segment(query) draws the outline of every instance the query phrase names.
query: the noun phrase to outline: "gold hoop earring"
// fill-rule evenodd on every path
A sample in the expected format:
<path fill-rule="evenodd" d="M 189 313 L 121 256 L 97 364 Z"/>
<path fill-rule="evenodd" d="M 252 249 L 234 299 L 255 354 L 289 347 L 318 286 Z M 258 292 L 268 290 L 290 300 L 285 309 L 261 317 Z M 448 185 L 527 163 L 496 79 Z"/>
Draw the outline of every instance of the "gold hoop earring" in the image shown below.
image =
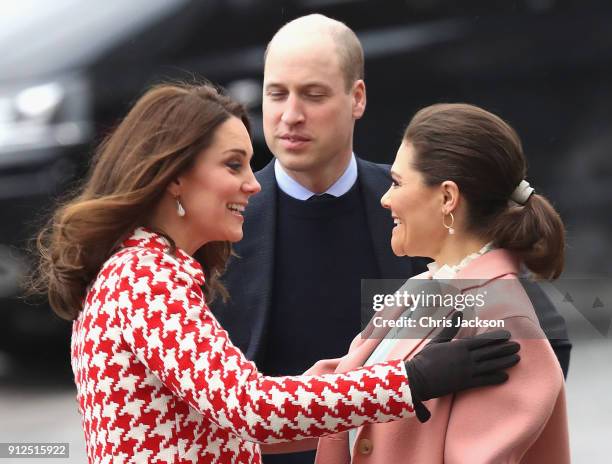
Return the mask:
<path fill-rule="evenodd" d="M 455 230 L 453 226 L 454 224 L 454 216 L 452 213 L 452 212 L 447 213 L 450 215 L 451 219 L 451 224 L 449 225 L 448 226 L 445 222 L 446 215 L 443 216 L 443 220 L 442 222 L 444 227 L 448 229 L 449 236 L 450 235 L 454 235 L 455 234 Z"/>
<path fill-rule="evenodd" d="M 184 217 L 186 213 L 186 212 L 181 203 L 179 197 L 176 197 L 176 203 L 177 213 L 179 217 Z"/>

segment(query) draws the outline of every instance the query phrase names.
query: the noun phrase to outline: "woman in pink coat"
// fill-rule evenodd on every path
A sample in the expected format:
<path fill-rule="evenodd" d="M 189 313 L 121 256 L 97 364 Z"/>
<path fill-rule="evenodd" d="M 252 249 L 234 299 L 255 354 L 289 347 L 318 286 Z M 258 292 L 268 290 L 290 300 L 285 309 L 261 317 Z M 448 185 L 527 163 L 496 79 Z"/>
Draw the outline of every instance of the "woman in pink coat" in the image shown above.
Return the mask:
<path fill-rule="evenodd" d="M 427 256 L 434 260 L 427 272 L 408 281 L 405 287 L 413 295 L 428 282 L 420 279 L 436 280 L 451 285 L 454 302 L 483 299 L 483 307 L 465 312 L 459 336 L 484 333 L 501 324 L 521 342 L 521 363 L 510 370 L 511 378 L 506 384 L 487 389 L 475 389 L 425 401 L 421 410 L 431 418 L 423 425 L 404 420 L 383 424 L 366 424 L 350 431 L 301 443 L 302 450 L 318 446 L 317 462 L 325 464 L 366 463 L 375 464 L 398 463 L 431 464 L 566 463 L 570 460 L 563 373 L 518 278 L 529 275 L 540 278 L 556 278 L 561 274 L 564 258 L 564 228 L 559 216 L 544 197 L 536 193 L 526 180 L 526 164 L 519 138 L 513 129 L 498 117 L 480 108 L 464 104 L 438 104 L 418 111 L 408 126 L 391 171 L 394 183 L 380 201 L 396 221 L 390 243 L 397 256 Z M 430 322 L 428 308 L 416 307 L 409 308 L 392 309 L 393 317 L 410 315 L 417 326 L 400 330 L 381 328 L 381 319 L 374 318 L 364 332 L 355 338 L 347 355 L 339 359 L 320 361 L 310 370 L 310 374 L 337 373 L 383 361 L 412 359 L 440 329 Z M 438 308 L 439 321 L 450 315 L 448 310 Z"/>
<path fill-rule="evenodd" d="M 415 420 L 411 390 L 430 399 L 470 387 L 501 383 L 507 378 L 502 370 L 518 362 L 518 343 L 508 342 L 509 332 L 500 333 L 500 343 L 479 336 L 446 344 L 442 336 L 413 361 L 394 360 L 337 374 L 273 378 L 264 376 L 233 344 L 207 306 L 207 299 L 224 290 L 218 279 L 231 252 L 230 243 L 242 239 L 243 212 L 250 197 L 261 189 L 249 165 L 253 153 L 246 110 L 211 86 L 161 85 L 147 92 L 100 147 L 87 180 L 75 196 L 60 206 L 38 239 L 41 258 L 39 285 L 47 291 L 53 310 L 73 322 L 72 362 L 89 463 L 260 463 L 260 444 L 285 442 L 343 431 L 368 423 L 400 419 Z M 494 350 L 494 366 L 477 354 Z M 426 382 L 435 378 L 444 382 Z"/>

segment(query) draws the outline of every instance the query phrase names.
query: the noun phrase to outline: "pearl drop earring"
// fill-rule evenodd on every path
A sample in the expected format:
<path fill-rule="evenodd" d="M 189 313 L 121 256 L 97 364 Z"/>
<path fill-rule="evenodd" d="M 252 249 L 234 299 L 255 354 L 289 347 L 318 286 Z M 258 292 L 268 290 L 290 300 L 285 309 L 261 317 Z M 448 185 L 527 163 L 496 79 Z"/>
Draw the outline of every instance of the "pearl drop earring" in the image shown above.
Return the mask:
<path fill-rule="evenodd" d="M 181 203 L 179 197 L 176 197 L 176 203 L 177 213 L 179 217 L 184 217 L 186 213 L 186 212 Z"/>

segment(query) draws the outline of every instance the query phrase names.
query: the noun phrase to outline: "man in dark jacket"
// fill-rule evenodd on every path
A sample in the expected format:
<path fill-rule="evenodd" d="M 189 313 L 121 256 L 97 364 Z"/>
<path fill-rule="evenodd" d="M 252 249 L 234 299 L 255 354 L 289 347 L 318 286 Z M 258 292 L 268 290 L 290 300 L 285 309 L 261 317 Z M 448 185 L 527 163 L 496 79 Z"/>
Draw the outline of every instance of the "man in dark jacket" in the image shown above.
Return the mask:
<path fill-rule="evenodd" d="M 256 175 L 263 191 L 251 199 L 245 213 L 244 239 L 234 247 L 238 257 L 232 260 L 224 279 L 231 296 L 227 304 L 217 302 L 213 309 L 232 339 L 263 372 L 270 375 L 300 374 L 319 359 L 342 356 L 360 329 L 360 279 L 406 279 L 426 269 L 421 259 L 395 257 L 390 246 L 392 217 L 380 204 L 380 199 L 391 183 L 387 166 L 364 161 L 353 154 L 354 122 L 363 115 L 366 104 L 366 91 L 363 76 L 363 51 L 355 33 L 343 24 L 320 15 L 310 15 L 291 22 L 279 30 L 267 48 L 264 72 L 263 119 L 266 142 L 276 158 Z M 541 323 L 566 371 L 570 348 L 563 319 L 536 285 L 529 290 Z M 266 457 L 266 462 L 312 462 L 313 454 L 285 456 L 279 461 Z"/>

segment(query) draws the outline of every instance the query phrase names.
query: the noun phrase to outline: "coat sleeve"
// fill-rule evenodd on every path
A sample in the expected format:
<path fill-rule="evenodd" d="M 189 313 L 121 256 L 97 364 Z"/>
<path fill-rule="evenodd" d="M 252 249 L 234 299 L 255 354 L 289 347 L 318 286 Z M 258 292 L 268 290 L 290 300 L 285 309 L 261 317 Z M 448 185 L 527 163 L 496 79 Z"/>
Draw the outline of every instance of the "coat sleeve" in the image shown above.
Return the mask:
<path fill-rule="evenodd" d="M 123 266 L 117 284 L 119 315 L 125 340 L 140 361 L 159 378 L 162 383 L 176 395 L 215 424 L 246 440 L 262 443 L 274 443 L 314 437 L 351 429 L 367 423 L 384 422 L 414 416 L 410 393 L 403 361 L 392 361 L 339 374 L 269 377 L 261 375 L 253 364 L 231 342 L 206 305 L 200 286 L 173 257 L 153 250 L 139 250 Z"/>
<path fill-rule="evenodd" d="M 517 316 L 505 319 L 505 328 L 514 334 L 520 334 L 521 360 L 517 365 L 508 370 L 509 380 L 502 385 L 473 389 L 455 395 L 450 415 L 445 443 L 445 463 L 456 464 L 468 462 L 472 464 L 499 463 L 518 463 L 545 428 L 552 414 L 563 387 L 562 371 L 548 342 L 535 322 L 526 317 Z"/>
<path fill-rule="evenodd" d="M 308 439 L 285 443 L 265 444 L 260 447 L 263 454 L 276 454 L 295 453 L 317 449 L 319 438 L 310 438 Z M 318 361 L 303 374 L 307 375 L 321 375 L 323 374 L 334 373 L 342 358 L 335 358 L 333 359 L 327 359 Z"/>

